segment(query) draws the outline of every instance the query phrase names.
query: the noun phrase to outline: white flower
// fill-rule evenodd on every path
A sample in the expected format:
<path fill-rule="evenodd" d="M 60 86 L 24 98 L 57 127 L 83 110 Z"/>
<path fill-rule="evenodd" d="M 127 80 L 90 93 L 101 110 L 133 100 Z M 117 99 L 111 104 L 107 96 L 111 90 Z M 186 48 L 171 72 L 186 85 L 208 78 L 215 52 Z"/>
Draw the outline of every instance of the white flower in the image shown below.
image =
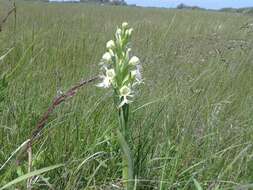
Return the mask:
<path fill-rule="evenodd" d="M 108 52 L 107 52 L 103 55 L 102 59 L 107 62 L 111 61 L 112 57 L 110 53 Z"/>
<path fill-rule="evenodd" d="M 97 85 L 98 87 L 105 88 L 109 88 L 111 85 L 113 81 L 115 76 L 115 72 L 114 69 L 108 69 L 105 67 L 104 67 L 106 71 L 104 76 L 103 74 L 101 77 L 103 80 L 102 82 Z"/>
<path fill-rule="evenodd" d="M 127 22 L 123 22 L 122 24 L 122 28 L 125 29 L 128 27 L 128 23 Z"/>
<path fill-rule="evenodd" d="M 138 83 L 140 83 L 142 80 L 142 75 L 140 69 L 136 68 L 138 69 L 131 71 L 131 75 L 135 78 Z"/>
<path fill-rule="evenodd" d="M 108 41 L 106 45 L 107 49 L 114 49 L 115 48 L 115 44 L 113 40 L 109 40 L 111 41 Z"/>
<path fill-rule="evenodd" d="M 109 52 L 111 56 L 112 57 L 116 56 L 115 55 L 113 51 L 113 49 L 109 49 Z"/>
<path fill-rule="evenodd" d="M 111 82 L 109 78 L 105 76 L 101 76 L 101 79 L 102 77 L 103 81 L 95 86 L 99 87 L 104 88 L 109 88 L 111 86 Z"/>
<path fill-rule="evenodd" d="M 142 71 L 139 57 L 133 56 L 131 58 L 131 49 L 128 47 L 131 35 L 132 35 L 133 29 L 129 27 L 128 23 L 124 22 L 120 28 L 117 28 L 115 35 L 115 40 L 111 40 L 106 43 L 107 52 L 103 56 L 100 64 L 102 72 L 102 76 L 100 76 L 102 81 L 96 86 L 106 88 L 112 87 L 115 91 L 115 92 L 119 99 L 117 100 L 120 102 L 117 106 L 119 108 L 127 104 L 131 103 L 133 98 L 136 94 L 135 87 L 141 84 L 143 80 L 142 77 Z"/>
<path fill-rule="evenodd" d="M 132 102 L 132 101 L 129 100 L 128 97 L 133 97 L 132 92 L 130 88 L 126 86 L 124 86 L 119 90 L 120 94 L 120 97 L 123 98 L 123 99 L 120 104 L 119 107 L 119 108 L 125 105 L 126 104 L 128 104 Z"/>
<path fill-rule="evenodd" d="M 135 66 L 141 63 L 140 62 L 140 61 L 138 57 L 134 56 L 130 59 L 129 64 Z"/>
<path fill-rule="evenodd" d="M 122 42 L 122 31 L 119 27 L 116 31 L 115 38 L 116 36 L 116 42 L 117 44 L 121 44 Z"/>
<path fill-rule="evenodd" d="M 115 76 L 115 73 L 114 69 L 109 69 L 107 70 L 106 71 L 106 76 L 112 81 Z"/>
<path fill-rule="evenodd" d="M 131 93 L 131 89 L 129 87 L 125 86 L 123 86 L 120 90 L 120 95 L 121 97 L 125 96 L 129 96 Z"/>
<path fill-rule="evenodd" d="M 122 31 L 119 27 L 116 31 L 116 36 L 120 36 L 122 33 Z"/>

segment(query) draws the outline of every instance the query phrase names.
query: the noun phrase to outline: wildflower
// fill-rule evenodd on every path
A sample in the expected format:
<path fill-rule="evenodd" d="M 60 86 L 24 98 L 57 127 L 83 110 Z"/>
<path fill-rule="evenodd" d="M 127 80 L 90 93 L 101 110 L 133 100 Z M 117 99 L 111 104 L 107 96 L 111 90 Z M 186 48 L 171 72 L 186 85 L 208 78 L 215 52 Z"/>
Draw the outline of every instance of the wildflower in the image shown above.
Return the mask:
<path fill-rule="evenodd" d="M 140 64 L 140 61 L 138 57 L 134 56 L 130 59 L 129 64 L 135 66 L 136 66 Z"/>
<path fill-rule="evenodd" d="M 103 79 L 102 82 L 97 85 L 98 87 L 105 88 L 109 88 L 112 84 L 115 76 L 115 72 L 114 69 L 107 69 L 105 66 L 105 71 L 106 69 L 105 75 L 103 75 L 99 76 Z"/>
<path fill-rule="evenodd" d="M 139 83 L 143 82 L 142 81 L 142 76 L 140 68 L 136 68 L 138 69 L 131 71 L 131 75 L 135 78 L 133 79 L 137 79 L 135 80 Z"/>
<path fill-rule="evenodd" d="M 109 40 L 111 41 L 108 41 L 106 45 L 107 49 L 114 49 L 115 48 L 115 44 L 113 40 Z"/>
<path fill-rule="evenodd" d="M 136 96 L 136 86 L 142 83 L 141 69 L 140 61 L 138 57 L 132 56 L 131 52 L 131 48 L 129 48 L 129 43 L 133 30 L 131 27 L 130 29 L 127 22 L 122 23 L 121 28 L 118 28 L 116 32 L 113 40 L 108 41 L 106 45 L 107 51 L 103 56 L 100 64 L 102 68 L 103 73 L 101 76 L 102 82 L 96 86 L 106 88 L 112 87 L 114 93 L 115 99 L 115 105 L 118 109 L 120 127 L 117 131 L 119 142 L 121 147 L 123 151 L 122 158 L 122 175 L 123 181 L 127 181 L 123 183 L 124 189 L 130 190 L 133 189 L 133 185 L 134 173 L 133 173 L 131 153 L 129 146 L 127 144 L 127 138 L 126 134 L 129 134 L 128 129 L 128 121 L 129 105 L 133 100 L 135 94 Z"/>
<path fill-rule="evenodd" d="M 106 70 L 106 76 L 112 81 L 113 80 L 115 76 L 115 72 L 114 69 L 110 69 Z"/>
<path fill-rule="evenodd" d="M 103 60 L 107 62 L 111 61 L 112 57 L 110 53 L 108 52 L 107 52 L 102 56 L 102 60 Z"/>
<path fill-rule="evenodd" d="M 103 78 L 102 82 L 96 85 L 98 87 L 105 88 L 109 88 L 111 85 L 110 79 L 109 78 L 105 76 L 101 76 L 102 80 Z"/>
<path fill-rule="evenodd" d="M 133 101 L 131 101 L 127 98 L 132 97 L 133 97 L 133 96 L 132 92 L 130 88 L 126 86 L 123 86 L 120 90 L 120 95 L 122 100 L 119 106 L 118 106 L 119 108 L 125 105 L 126 104 L 128 104 L 132 102 Z"/>
<path fill-rule="evenodd" d="M 123 22 L 122 25 L 123 30 L 124 29 L 128 28 L 128 23 L 127 22 Z"/>
<path fill-rule="evenodd" d="M 122 31 L 119 27 L 116 31 L 116 37 L 121 37 Z"/>
<path fill-rule="evenodd" d="M 139 85 L 142 81 L 140 59 L 136 56 L 131 56 L 131 49 L 129 46 L 129 42 L 131 34 L 132 34 L 133 30 L 132 28 L 128 29 L 128 23 L 124 22 L 121 28 L 116 29 L 115 39 L 108 41 L 106 45 L 107 51 L 103 56 L 101 65 L 104 72 L 102 76 L 101 75 L 102 82 L 96 86 L 106 88 L 113 87 L 116 97 L 118 97 L 118 103 L 117 107 L 120 108 L 123 106 L 132 102 L 129 99 L 134 97 L 134 92 L 136 85 Z"/>

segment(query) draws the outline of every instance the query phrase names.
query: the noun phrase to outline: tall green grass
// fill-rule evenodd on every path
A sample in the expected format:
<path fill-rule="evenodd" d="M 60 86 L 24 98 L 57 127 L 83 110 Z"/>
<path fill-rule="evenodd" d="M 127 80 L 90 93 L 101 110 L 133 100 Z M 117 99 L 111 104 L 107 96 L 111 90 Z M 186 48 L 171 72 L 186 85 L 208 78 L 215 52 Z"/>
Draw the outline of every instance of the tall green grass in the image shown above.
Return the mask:
<path fill-rule="evenodd" d="M 253 18 L 237 14 L 197 11 L 181 11 L 175 10 L 103 6 L 83 4 L 53 4 L 24 2 L 17 2 L 17 25 L 14 31 L 14 19 L 10 17 L 0 34 L 0 56 L 10 48 L 14 48 L 0 65 L 1 74 L 17 64 L 21 65 L 15 72 L 15 76 L 9 81 L 7 96 L 2 104 L 4 109 L 0 114 L 0 167 L 10 156 L 30 135 L 32 130 L 59 90 L 64 91 L 82 78 L 88 78 L 98 73 L 98 63 L 105 49 L 104 45 L 118 25 L 127 20 L 135 28 L 133 48 L 142 60 L 144 73 L 145 83 L 137 100 L 132 106 L 130 112 L 130 147 L 134 155 L 134 172 L 137 176 L 137 189 L 195 189 L 199 186 L 204 189 L 230 189 L 238 186 L 251 184 L 253 179 L 252 143 L 253 87 L 253 50 L 253 28 L 240 28 L 248 23 L 253 23 Z M 111 95 L 93 86 L 83 88 L 72 100 L 63 104 L 55 111 L 46 127 L 41 133 L 39 139 L 33 147 L 33 171 L 61 163 L 65 165 L 41 176 L 34 185 L 34 189 L 108 189 L 117 189 L 121 184 L 121 153 L 118 146 L 115 129 L 118 123 Z M 19 155 L 8 164 L 0 173 L 0 188 L 17 177 L 27 174 L 27 162 L 26 155 Z M 1 17 L 5 12 L 5 2 L 2 0 L 0 5 Z M 27 185 L 25 181 L 15 186 L 21 189 Z"/>

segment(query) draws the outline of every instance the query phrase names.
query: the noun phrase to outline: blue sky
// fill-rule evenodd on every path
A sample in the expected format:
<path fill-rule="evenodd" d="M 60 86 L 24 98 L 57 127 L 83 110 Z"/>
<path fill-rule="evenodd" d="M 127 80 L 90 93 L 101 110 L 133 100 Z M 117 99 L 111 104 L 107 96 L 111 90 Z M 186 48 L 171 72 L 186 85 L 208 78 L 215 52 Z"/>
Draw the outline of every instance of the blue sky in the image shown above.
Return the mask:
<path fill-rule="evenodd" d="M 126 2 L 130 4 L 134 4 L 142 6 L 146 6 L 163 7 L 176 7 L 179 3 L 183 3 L 189 5 L 196 5 L 204 8 L 217 9 L 223 8 L 226 7 L 232 7 L 236 8 L 243 7 L 249 7 L 249 6 L 253 7 L 253 0 L 126 0 Z"/>

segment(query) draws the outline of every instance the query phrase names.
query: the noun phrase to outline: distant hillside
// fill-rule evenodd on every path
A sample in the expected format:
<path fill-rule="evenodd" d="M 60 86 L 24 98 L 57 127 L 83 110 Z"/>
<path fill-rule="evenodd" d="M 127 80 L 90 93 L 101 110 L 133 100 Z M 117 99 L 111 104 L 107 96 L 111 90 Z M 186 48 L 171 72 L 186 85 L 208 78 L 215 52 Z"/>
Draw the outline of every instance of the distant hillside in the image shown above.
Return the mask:
<path fill-rule="evenodd" d="M 200 10 L 206 10 L 206 9 L 196 6 L 190 6 L 182 3 L 178 5 L 177 8 L 178 9 L 184 9 L 197 10 L 195 9 Z"/>
<path fill-rule="evenodd" d="M 97 3 L 104 4 L 119 5 L 126 5 L 128 4 L 124 1 L 126 0 L 61 0 L 63 1 L 57 0 L 38 0 L 37 1 L 50 2 L 65 2 L 63 3 L 72 2 L 88 3 Z M 27 0 L 28 1 L 35 1 L 37 0 Z"/>
<path fill-rule="evenodd" d="M 237 13 L 248 14 L 252 14 L 253 16 L 253 7 L 248 7 L 246 8 L 237 8 L 239 9 L 231 8 L 226 8 L 220 9 L 220 11 L 227 12 Z"/>
<path fill-rule="evenodd" d="M 126 0 L 80 0 L 80 2 L 90 2 L 103 3 L 104 5 L 104 3 L 116 5 L 126 5 L 128 4 L 124 1 Z"/>
<path fill-rule="evenodd" d="M 253 7 L 247 7 L 243 8 L 224 8 L 217 11 L 226 12 L 237 13 L 248 14 L 252 14 L 253 16 Z M 208 9 L 203 8 L 196 6 L 190 6 L 182 3 L 178 5 L 177 8 L 177 9 L 192 10 L 210 10 Z M 212 11 L 214 11 L 213 9 Z"/>

